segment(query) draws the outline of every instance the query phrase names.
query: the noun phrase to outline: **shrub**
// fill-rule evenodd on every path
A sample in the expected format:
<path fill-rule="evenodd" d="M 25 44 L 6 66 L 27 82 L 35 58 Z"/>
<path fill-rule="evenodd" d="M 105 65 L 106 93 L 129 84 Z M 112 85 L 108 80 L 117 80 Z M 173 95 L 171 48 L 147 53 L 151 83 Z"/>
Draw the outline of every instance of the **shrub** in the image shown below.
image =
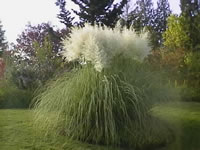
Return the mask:
<path fill-rule="evenodd" d="M 185 56 L 187 53 L 182 49 L 177 49 L 171 50 L 167 48 L 163 48 L 161 49 L 153 51 L 148 57 L 146 61 L 152 65 L 154 70 L 164 71 L 167 74 L 168 80 L 175 81 L 179 81 L 177 82 L 183 83 L 182 79 L 183 80 L 184 79 L 183 75 L 185 74 L 185 64 L 184 62 Z"/>
<path fill-rule="evenodd" d="M 117 29 L 111 30 L 105 27 L 104 29 L 96 27 L 87 26 L 82 29 L 76 29 L 73 31 L 70 39 L 64 41 L 66 51 L 62 54 L 69 60 L 78 60 L 81 64 L 72 71 L 64 74 L 63 76 L 48 84 L 44 90 L 36 97 L 35 108 L 35 124 L 48 133 L 52 133 L 65 135 L 72 139 L 80 140 L 85 142 L 101 144 L 126 145 L 134 147 L 141 147 L 155 141 L 156 137 L 163 132 L 155 133 L 147 120 L 151 120 L 148 113 L 154 104 L 159 101 L 169 100 L 174 98 L 174 94 L 172 90 L 166 86 L 165 81 L 155 73 L 150 71 L 149 67 L 142 63 L 143 58 L 147 55 L 149 50 L 148 43 L 144 35 L 138 36 L 131 30 L 126 30 L 120 31 Z M 148 137 L 152 134 L 154 138 Z M 158 143 L 164 140 L 160 139 Z M 162 135 L 163 138 L 166 136 Z"/>
<path fill-rule="evenodd" d="M 197 88 L 191 87 L 186 86 L 188 85 L 184 85 L 180 87 L 181 99 L 184 101 L 193 101 L 200 102 L 200 89 L 198 86 Z"/>
<path fill-rule="evenodd" d="M 23 90 L 18 88 L 12 84 L 7 82 L 8 81 L 2 80 L 0 82 L 0 108 L 28 108 L 32 98 L 32 92 L 27 90 Z"/>
<path fill-rule="evenodd" d="M 185 65 L 185 66 L 184 78 L 185 83 L 181 88 L 182 99 L 184 100 L 195 101 L 200 101 L 200 52 L 191 52 L 186 54 L 184 61 Z"/>

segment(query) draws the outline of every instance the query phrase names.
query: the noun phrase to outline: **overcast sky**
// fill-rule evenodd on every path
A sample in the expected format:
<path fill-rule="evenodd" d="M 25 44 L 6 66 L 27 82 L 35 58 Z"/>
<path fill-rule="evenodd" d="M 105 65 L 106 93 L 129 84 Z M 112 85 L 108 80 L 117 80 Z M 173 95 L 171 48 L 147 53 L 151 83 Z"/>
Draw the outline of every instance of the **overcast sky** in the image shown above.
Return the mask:
<path fill-rule="evenodd" d="M 8 42 L 15 42 L 16 39 L 19 34 L 23 31 L 25 27 L 28 23 L 29 22 L 34 25 L 39 24 L 45 22 L 51 22 L 51 23 L 59 28 L 63 28 L 65 26 L 64 25 L 60 23 L 56 16 L 59 12 L 59 8 L 55 5 L 56 0 L 0 0 L 0 19 L 2 23 L 4 31 L 5 29 L 6 31 L 5 35 L 6 37 Z M 171 9 L 173 10 L 173 13 L 178 13 L 180 12 L 179 3 L 180 0 L 169 0 Z M 73 8 L 76 7 L 70 0 L 66 0 L 69 8 Z M 155 4 L 157 0 L 153 0 Z"/>

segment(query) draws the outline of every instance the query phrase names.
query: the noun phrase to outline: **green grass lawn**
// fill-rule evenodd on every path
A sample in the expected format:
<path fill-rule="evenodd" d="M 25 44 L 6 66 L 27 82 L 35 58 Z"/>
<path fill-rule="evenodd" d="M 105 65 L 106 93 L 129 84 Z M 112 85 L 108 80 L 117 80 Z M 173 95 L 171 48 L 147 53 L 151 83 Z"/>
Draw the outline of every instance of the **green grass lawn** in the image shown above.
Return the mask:
<path fill-rule="evenodd" d="M 76 141 L 71 141 L 66 138 L 60 137 L 55 141 L 51 140 L 51 137 L 43 138 L 41 134 L 34 128 L 32 124 L 33 112 L 30 110 L 19 110 L 21 109 L 15 110 L 10 109 L 8 110 L 4 109 L 0 109 L 0 150 L 108 150 L 106 149 L 112 150 L 116 150 L 116 148 L 107 147 L 91 145 L 90 144 L 86 144 Z"/>
<path fill-rule="evenodd" d="M 162 150 L 200 150 L 200 103 L 192 103 L 186 102 L 184 103 L 179 103 L 163 104 L 162 106 L 158 106 L 153 109 L 153 114 L 163 120 L 168 122 L 172 128 L 174 135 L 175 133 L 175 138 L 173 142 L 165 148 Z"/>
<path fill-rule="evenodd" d="M 48 138 L 43 138 L 32 125 L 32 110 L 5 110 L 1 109 L 0 112 L 0 150 L 60 150 L 64 149 L 69 150 L 118 150 L 115 148 L 106 148 L 102 146 L 96 146 L 73 141 L 70 141 L 65 138 L 61 137 L 56 141 L 52 141 L 50 137 Z M 174 133 L 175 137 L 172 143 L 162 150 L 200 150 L 200 103 L 172 103 L 170 104 L 164 104 L 156 107 L 152 110 L 152 114 L 157 117 L 169 123 Z"/>

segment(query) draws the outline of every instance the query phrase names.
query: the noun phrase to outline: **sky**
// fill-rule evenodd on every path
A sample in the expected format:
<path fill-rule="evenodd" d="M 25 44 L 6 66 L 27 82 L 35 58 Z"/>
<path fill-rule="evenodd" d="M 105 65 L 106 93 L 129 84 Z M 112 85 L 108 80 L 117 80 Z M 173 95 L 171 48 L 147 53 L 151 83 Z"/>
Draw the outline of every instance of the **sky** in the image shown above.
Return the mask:
<path fill-rule="evenodd" d="M 58 12 L 59 14 L 59 9 L 55 4 L 56 0 L 0 0 L 0 19 L 1 23 L 3 26 L 3 30 L 6 30 L 5 35 L 8 42 L 14 42 L 15 44 L 17 36 L 24 30 L 26 26 L 29 22 L 33 25 L 42 24 L 40 23 L 46 22 L 50 22 L 51 24 L 56 26 L 56 28 L 64 28 L 64 25 L 60 23 L 58 18 L 57 17 Z M 179 3 L 180 0 L 169 0 L 170 6 L 173 12 L 174 13 L 178 13 L 180 12 Z M 75 9 L 79 8 L 69 0 L 65 0 L 67 1 L 67 8 L 71 9 L 71 8 Z M 157 0 L 153 0 L 155 4 Z"/>

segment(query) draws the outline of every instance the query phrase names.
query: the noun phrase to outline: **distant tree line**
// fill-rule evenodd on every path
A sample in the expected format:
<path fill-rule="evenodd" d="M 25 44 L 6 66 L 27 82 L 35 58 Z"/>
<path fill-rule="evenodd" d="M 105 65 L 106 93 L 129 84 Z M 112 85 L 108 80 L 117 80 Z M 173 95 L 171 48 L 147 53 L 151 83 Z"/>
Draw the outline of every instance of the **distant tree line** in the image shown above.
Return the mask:
<path fill-rule="evenodd" d="M 70 68 L 72 66 L 62 62 L 64 61 L 60 55 L 62 48 L 62 37 L 70 36 L 70 32 L 73 27 L 83 27 L 86 22 L 92 25 L 96 24 L 100 26 L 107 26 L 113 29 L 119 21 L 121 26 L 134 29 L 136 33 L 140 34 L 144 31 L 148 31 L 150 43 L 152 47 L 152 54 L 148 57 L 148 61 L 157 68 L 167 70 L 170 80 L 175 80 L 195 89 L 200 89 L 200 61 L 200 42 L 200 0 L 180 0 L 181 14 L 172 14 L 168 0 L 158 0 L 156 6 L 154 4 L 152 0 L 138 0 L 134 3 L 130 0 L 122 0 L 119 2 L 112 0 L 72 0 L 72 2 L 78 6 L 80 10 L 68 10 L 67 7 L 68 1 L 64 0 L 57 0 L 55 4 L 59 7 L 60 11 L 57 17 L 59 18 L 61 23 L 65 24 L 65 28 L 61 30 L 56 30 L 52 24 L 44 23 L 34 26 L 30 24 L 26 26 L 25 30 L 17 37 L 16 43 L 10 46 L 10 52 L 4 54 L 4 57 L 10 61 L 6 61 L 6 76 L 10 78 L 19 88 L 26 89 L 34 89 L 39 86 L 45 84 L 50 79 L 64 70 L 66 70 L 65 65 Z M 3 52 L 8 49 L 8 45 L 6 41 L 3 28 L 0 21 L 0 57 L 3 57 Z M 78 21 L 75 17 L 79 17 Z M 200 91 L 195 92 L 200 94 Z"/>
<path fill-rule="evenodd" d="M 181 13 L 178 15 L 171 14 L 167 19 L 167 27 L 166 31 L 162 34 L 163 38 L 163 48 L 153 52 L 150 61 L 158 68 L 165 69 L 171 81 L 175 83 L 175 85 L 181 87 L 181 94 L 184 100 L 190 100 L 199 101 L 200 97 L 200 38 L 200 0 L 180 0 Z"/>

